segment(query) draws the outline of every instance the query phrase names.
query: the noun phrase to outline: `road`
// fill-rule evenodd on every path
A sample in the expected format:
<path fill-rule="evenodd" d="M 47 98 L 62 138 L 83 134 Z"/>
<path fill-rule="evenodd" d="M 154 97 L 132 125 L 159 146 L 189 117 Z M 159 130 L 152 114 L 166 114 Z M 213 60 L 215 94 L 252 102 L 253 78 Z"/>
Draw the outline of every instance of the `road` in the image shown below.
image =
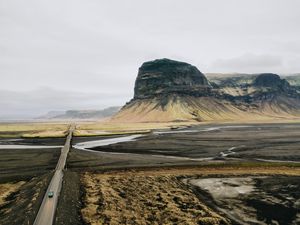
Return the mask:
<path fill-rule="evenodd" d="M 69 133 L 66 139 L 65 145 L 63 146 L 61 150 L 61 154 L 56 167 L 55 170 L 54 174 L 48 187 L 37 215 L 35 221 L 34 220 L 34 225 L 52 225 L 54 220 L 56 209 L 60 191 L 62 186 L 63 170 L 65 167 L 67 156 L 70 149 L 71 141 L 73 132 L 75 128 L 75 125 L 71 125 L 69 131 Z M 55 195 L 51 198 L 48 197 L 48 193 L 49 191 L 53 191 Z"/>

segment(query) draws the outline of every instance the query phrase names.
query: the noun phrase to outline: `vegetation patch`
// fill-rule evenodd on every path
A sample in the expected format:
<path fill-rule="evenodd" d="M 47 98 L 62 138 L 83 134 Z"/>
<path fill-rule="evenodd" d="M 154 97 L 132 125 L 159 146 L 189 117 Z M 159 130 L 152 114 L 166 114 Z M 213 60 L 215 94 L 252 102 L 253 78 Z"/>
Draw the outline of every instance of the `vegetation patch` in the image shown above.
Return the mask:
<path fill-rule="evenodd" d="M 0 126 L 0 137 L 63 137 L 67 135 L 69 125 L 65 123 L 1 123 Z"/>
<path fill-rule="evenodd" d="M 13 193 L 17 192 L 21 186 L 26 182 L 23 181 L 19 181 L 21 182 L 17 182 L 13 183 L 14 182 L 8 183 L 0 184 L 0 208 L 1 208 L 6 204 L 8 204 L 9 200 L 9 198 L 8 197 Z"/>
<path fill-rule="evenodd" d="M 52 175 L 52 173 L 49 173 L 42 176 L 32 178 L 26 182 L 18 182 L 11 190 L 8 196 L 4 198 L 4 202 L 0 208 L 0 224 L 19 225 L 24 225 L 33 224 L 34 220 L 47 188 Z"/>
<path fill-rule="evenodd" d="M 82 176 L 82 182 L 86 192 L 83 199 L 84 207 L 81 211 L 85 223 L 90 224 L 228 224 L 228 221 L 206 206 L 197 198 L 195 194 L 184 185 L 180 181 L 174 177 L 165 175 L 154 176 L 148 175 L 147 176 L 131 174 L 119 175 L 95 174 L 87 173 Z"/>

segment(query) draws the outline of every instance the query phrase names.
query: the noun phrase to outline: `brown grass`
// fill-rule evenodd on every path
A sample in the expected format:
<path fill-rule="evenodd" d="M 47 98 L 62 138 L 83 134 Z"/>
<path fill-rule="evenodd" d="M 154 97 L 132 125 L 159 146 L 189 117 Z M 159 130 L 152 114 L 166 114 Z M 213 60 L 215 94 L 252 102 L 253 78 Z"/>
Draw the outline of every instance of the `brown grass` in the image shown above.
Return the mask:
<path fill-rule="evenodd" d="M 81 123 L 76 125 L 76 129 L 74 133 L 74 136 L 92 136 L 99 135 L 103 136 L 112 135 L 123 134 L 144 133 L 148 133 L 152 131 L 150 130 L 161 129 L 166 129 L 184 127 L 198 124 L 198 122 L 178 122 L 156 123 L 134 123 L 130 122 L 126 123 L 122 122 L 115 122 L 111 121 L 109 122 L 105 122 L 83 123 Z"/>
<path fill-rule="evenodd" d="M 69 124 L 63 123 L 48 123 L 44 122 L 46 123 L 4 123 L 0 124 L 0 137 L 64 137 L 66 134 L 68 130 L 69 126 Z"/>
<path fill-rule="evenodd" d="M 198 97 L 186 96 L 184 97 L 179 97 L 169 100 L 168 104 L 162 107 L 160 103 L 162 99 L 158 98 L 137 100 L 131 102 L 120 110 L 116 115 L 112 117 L 112 121 L 117 122 L 163 122 L 184 120 L 185 121 L 196 121 L 194 120 L 213 122 L 230 122 L 237 121 L 241 122 L 248 121 L 257 121 L 264 122 L 262 121 L 291 120 L 300 120 L 300 113 L 299 109 L 293 109 L 300 104 L 299 100 L 288 98 L 284 98 L 278 101 L 264 103 L 258 107 L 253 105 L 252 106 L 245 104 L 232 104 L 232 102 L 211 97 Z"/>
<path fill-rule="evenodd" d="M 13 183 L 8 183 L 0 184 L 0 207 L 7 203 L 7 197 L 13 193 L 17 192 L 21 186 L 26 182 L 23 181 L 19 181 L 21 182 Z"/>
<path fill-rule="evenodd" d="M 226 220 L 203 204 L 194 194 L 179 181 L 175 177 L 162 175 L 158 176 L 147 176 L 130 174 L 126 176 L 117 176 L 86 173 L 81 180 L 84 184 L 86 193 L 84 200 L 86 206 L 82 210 L 82 215 L 85 222 L 92 225 L 105 224 L 227 224 Z"/>

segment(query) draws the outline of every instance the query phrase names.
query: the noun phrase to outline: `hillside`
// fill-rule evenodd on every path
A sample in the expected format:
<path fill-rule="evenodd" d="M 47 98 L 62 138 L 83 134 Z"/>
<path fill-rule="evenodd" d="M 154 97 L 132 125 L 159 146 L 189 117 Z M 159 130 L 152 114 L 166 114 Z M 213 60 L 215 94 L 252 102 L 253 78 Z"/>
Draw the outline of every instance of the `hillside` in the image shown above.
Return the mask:
<path fill-rule="evenodd" d="M 117 113 L 119 111 L 120 107 L 111 107 L 100 110 L 77 110 L 57 111 L 51 111 L 47 113 L 47 114 L 37 118 L 37 119 L 41 119 L 60 120 L 86 120 L 101 119 L 110 117 Z"/>
<path fill-rule="evenodd" d="M 222 121 L 284 119 L 291 119 L 300 118 L 300 93 L 298 88 L 276 74 L 268 73 L 251 75 L 245 74 L 237 74 L 227 75 L 222 77 L 210 74 L 208 78 L 195 67 L 189 64 L 168 59 L 160 59 L 144 63 L 139 69 L 138 75 L 135 83 L 134 98 L 123 107 L 112 119 L 113 121 L 134 122 L 155 122 L 178 121 Z"/>
<path fill-rule="evenodd" d="M 206 73 L 205 75 L 209 81 L 209 82 L 217 84 L 222 86 L 225 85 L 238 85 L 251 84 L 254 80 L 259 74 L 254 74 L 234 73 Z M 281 78 L 282 78 L 289 82 L 290 85 L 296 87 L 300 87 L 300 74 L 287 74 L 281 75 L 279 74 Z"/>

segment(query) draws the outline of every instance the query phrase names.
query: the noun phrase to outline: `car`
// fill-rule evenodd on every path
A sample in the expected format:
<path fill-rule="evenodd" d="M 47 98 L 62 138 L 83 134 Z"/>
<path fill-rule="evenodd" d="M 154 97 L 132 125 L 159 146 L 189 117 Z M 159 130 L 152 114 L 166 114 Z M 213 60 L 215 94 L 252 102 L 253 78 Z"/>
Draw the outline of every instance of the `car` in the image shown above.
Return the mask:
<path fill-rule="evenodd" d="M 48 193 L 48 197 L 51 198 L 54 196 L 54 192 L 53 191 L 49 191 Z"/>

